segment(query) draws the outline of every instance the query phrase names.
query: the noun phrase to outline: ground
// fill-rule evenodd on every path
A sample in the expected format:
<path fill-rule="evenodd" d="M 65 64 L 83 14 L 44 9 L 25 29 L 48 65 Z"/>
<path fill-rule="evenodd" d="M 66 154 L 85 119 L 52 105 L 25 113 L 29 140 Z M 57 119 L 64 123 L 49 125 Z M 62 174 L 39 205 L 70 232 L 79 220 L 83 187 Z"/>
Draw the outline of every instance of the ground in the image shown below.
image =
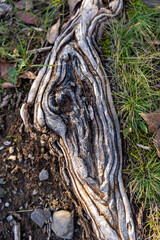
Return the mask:
<path fill-rule="evenodd" d="M 0 28 L 0 39 L 1 43 L 0 52 L 0 58 L 12 64 L 16 64 L 16 71 L 12 67 L 11 75 L 15 80 L 11 82 L 15 86 L 10 89 L 4 89 L 0 88 L 0 104 L 7 95 L 9 100 L 5 106 L 0 108 L 0 149 L 3 148 L 0 152 L 0 193 L 1 197 L 0 204 L 0 240 L 8 240 L 13 239 L 13 222 L 7 222 L 8 216 L 13 216 L 16 222 L 20 222 L 22 239 L 36 239 L 40 240 L 49 239 L 49 230 L 50 220 L 47 220 L 43 228 L 38 227 L 31 219 L 31 213 L 35 208 L 48 209 L 52 212 L 63 209 L 74 212 L 75 228 L 74 240 L 83 239 L 83 235 L 84 231 L 77 213 L 77 209 L 74 204 L 68 196 L 68 192 L 61 183 L 59 169 L 58 158 L 50 153 L 49 148 L 38 140 L 34 140 L 25 132 L 20 115 L 20 107 L 25 100 L 33 80 L 31 79 L 18 78 L 18 74 L 29 71 L 36 75 L 43 64 L 48 52 L 42 53 L 33 53 L 28 56 L 26 51 L 48 46 L 51 46 L 46 40 L 47 30 L 57 19 L 58 14 L 67 19 L 70 13 L 64 14 L 64 8 L 68 11 L 68 7 L 64 6 L 60 0 L 56 1 L 45 1 L 57 4 L 53 6 L 43 1 L 35 6 L 32 11 L 37 16 L 42 17 L 40 26 L 32 26 L 22 22 L 16 16 L 17 10 L 13 5 L 13 11 L 8 15 L 2 16 Z M 135 178 L 136 169 L 128 174 L 128 169 L 133 168 L 134 160 L 133 152 L 145 156 L 144 149 L 136 151 L 130 141 L 134 135 L 129 136 L 134 130 L 130 119 L 124 124 L 125 118 L 123 118 L 123 114 L 119 114 L 121 126 L 121 133 L 123 141 L 123 145 L 124 159 L 123 166 L 126 171 L 123 174 L 125 186 L 128 186 L 128 181 L 130 175 L 133 171 L 133 179 Z M 141 240 L 149 236 L 149 231 L 146 226 L 148 225 L 148 216 L 151 216 L 153 222 L 158 220 L 153 218 L 150 210 L 144 210 L 145 206 L 144 198 L 139 198 L 137 202 L 132 194 L 132 189 L 128 187 L 127 191 L 130 201 L 136 225 L 140 232 Z M 113 54 L 113 48 L 110 47 L 112 43 L 112 38 L 107 36 L 103 51 L 108 55 Z M 111 88 L 114 93 L 120 91 L 119 96 L 120 97 L 125 88 L 126 94 L 128 90 L 125 84 L 123 89 L 122 84 L 116 89 L 114 80 L 111 76 Z M 144 140 L 144 133 L 139 131 L 138 140 L 134 137 L 134 147 L 136 141 L 142 141 L 143 145 L 151 142 L 151 134 Z M 41 182 L 39 179 L 39 174 L 43 168 L 49 172 L 49 178 Z M 120 109 L 119 106 L 120 100 L 125 98 L 116 98 L 116 94 L 113 95 L 116 105 L 117 113 Z M 104 60 L 108 68 L 111 61 L 111 56 L 109 56 L 108 60 Z M 141 122 L 141 127 L 145 130 L 144 124 L 138 116 L 135 120 Z M 157 240 L 159 229 L 156 230 L 155 237 L 149 238 Z M 152 206 L 154 206 L 153 214 L 157 210 L 153 200 Z M 52 231 L 52 239 L 58 239 Z M 126 61 L 123 67 L 126 69 L 128 63 Z M 53 13 L 56 8 L 56 13 L 53 21 Z M 138 0 L 132 2 L 137 2 L 137 6 L 141 5 Z M 7 80 L 1 79 L 1 85 Z M 108 72 L 109 76 L 113 74 L 113 71 Z M 151 236 L 153 233 L 154 226 L 151 230 Z M 124 102 L 127 106 L 127 101 L 131 96 Z M 121 81 L 122 76 L 120 73 L 119 77 Z M 153 97 L 152 102 L 157 101 Z M 141 90 L 144 85 L 140 85 Z M 9 145 L 4 145 L 7 141 Z M 156 154 L 154 150 L 151 152 Z M 128 148 L 132 149 L 129 152 Z M 133 87 L 133 93 L 135 92 Z M 140 100 L 142 99 L 140 94 Z"/>
<path fill-rule="evenodd" d="M 1 144 L 4 148 L 1 152 L 1 158 L 0 179 L 3 179 L 3 184 L 0 185 L 4 190 L 4 196 L 0 204 L 0 239 L 6 239 L 8 240 L 13 239 L 12 223 L 7 222 L 7 216 L 12 215 L 16 221 L 20 221 L 21 227 L 22 239 L 29 239 L 29 236 L 36 240 L 47 239 L 48 234 L 47 231 L 47 224 L 41 230 L 31 219 L 31 213 L 35 208 L 39 208 L 43 209 L 46 208 L 52 211 L 64 209 L 70 211 L 74 211 L 75 220 L 75 232 L 74 239 L 80 239 L 79 237 L 81 233 L 81 227 L 76 224 L 78 219 L 75 207 L 69 199 L 67 194 L 60 182 L 58 163 L 58 159 L 50 155 L 48 147 L 42 147 L 40 143 L 30 139 L 28 135 L 24 131 L 20 130 L 22 122 L 19 112 L 19 108 L 16 109 L 15 104 L 11 104 L 10 109 L 4 108 L 0 115 L 3 116 L 3 131 L 1 128 L 1 135 L 0 140 Z M 43 168 L 49 172 L 49 178 L 46 180 L 41 182 L 39 179 L 39 174 Z M 16 156 L 16 160 L 9 160 L 9 156 Z M 12 143 L 6 147 L 3 143 L 7 141 Z M 9 153 L 9 149 L 14 149 L 13 154 Z M 52 239 L 59 239 L 52 233 L 53 237 Z M 9 203 L 9 207 L 5 207 L 5 203 Z M 15 90 L 10 90 L 10 92 L 15 92 Z"/>

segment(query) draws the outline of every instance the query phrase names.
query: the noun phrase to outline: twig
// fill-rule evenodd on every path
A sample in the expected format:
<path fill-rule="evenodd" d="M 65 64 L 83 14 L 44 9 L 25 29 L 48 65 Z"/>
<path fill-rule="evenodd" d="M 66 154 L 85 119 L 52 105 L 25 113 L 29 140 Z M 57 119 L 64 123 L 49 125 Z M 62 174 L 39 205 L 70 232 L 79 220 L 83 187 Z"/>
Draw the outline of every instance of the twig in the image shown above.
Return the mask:
<path fill-rule="evenodd" d="M 20 234 L 20 223 L 18 223 L 16 222 L 13 228 L 14 238 L 14 240 L 20 240 L 21 239 Z"/>
<path fill-rule="evenodd" d="M 27 54 L 35 53 L 40 52 L 38 53 L 48 51 L 52 49 L 52 46 L 48 46 L 50 47 L 45 47 L 31 50 L 27 51 L 26 50 L 26 54 Z"/>
<path fill-rule="evenodd" d="M 50 240 L 51 234 L 51 226 L 50 222 L 47 226 L 47 234 L 48 232 L 47 240 Z"/>
<path fill-rule="evenodd" d="M 145 150 L 150 150 L 150 146 L 145 146 L 141 144 L 136 144 L 137 146 Z"/>
<path fill-rule="evenodd" d="M 28 212 L 32 212 L 34 210 L 32 209 L 28 210 L 30 209 L 26 210 L 20 210 L 15 212 L 19 213 Z"/>

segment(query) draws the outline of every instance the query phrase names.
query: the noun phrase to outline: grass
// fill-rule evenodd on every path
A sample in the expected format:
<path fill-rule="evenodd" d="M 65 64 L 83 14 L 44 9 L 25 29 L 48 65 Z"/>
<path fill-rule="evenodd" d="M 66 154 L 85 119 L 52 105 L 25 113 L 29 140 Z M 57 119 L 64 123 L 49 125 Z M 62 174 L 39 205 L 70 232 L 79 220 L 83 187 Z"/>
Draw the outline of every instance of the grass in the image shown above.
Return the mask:
<path fill-rule="evenodd" d="M 160 204 L 160 162 L 152 141 L 152 136 L 149 132 L 146 124 L 140 115 L 141 112 L 148 113 L 152 112 L 159 108 L 160 98 L 158 84 L 160 80 L 160 46 L 155 44 L 156 40 L 160 40 L 160 9 L 150 9 L 143 5 L 141 1 L 137 0 L 131 2 L 128 10 L 124 12 L 121 21 L 117 20 L 112 20 L 110 23 L 110 29 L 107 28 L 105 36 L 102 42 L 102 48 L 109 63 L 107 71 L 109 71 L 112 76 L 111 83 L 114 87 L 113 92 L 113 97 L 120 121 L 121 125 L 121 130 L 124 138 L 128 144 L 128 148 L 124 150 L 128 155 L 128 165 L 124 171 L 134 202 L 138 207 L 142 202 L 145 206 L 146 214 L 145 231 L 147 228 L 145 239 L 160 239 L 160 226 L 157 219 L 160 214 L 159 208 Z M 146 145 L 149 150 L 143 149 Z M 141 144 L 141 148 L 136 144 Z"/>
<path fill-rule="evenodd" d="M 66 6 L 66 2 L 62 0 L 51 0 L 53 1 L 34 2 L 34 6 L 33 10 L 29 10 L 28 12 L 32 12 L 35 16 L 41 19 L 41 25 L 35 27 L 26 24 L 19 19 L 15 17 L 18 9 L 14 7 L 13 2 L 9 1 L 13 8 L 12 12 L 13 13 L 0 20 L 0 57 L 5 60 L 11 62 L 16 63 L 16 69 L 11 67 L 9 74 L 10 78 L 7 80 L 16 85 L 17 83 L 18 76 L 21 72 L 26 70 L 30 70 L 37 65 L 42 66 L 43 58 L 41 63 L 36 62 L 36 64 L 32 64 L 32 60 L 34 59 L 35 54 L 26 54 L 27 50 L 31 50 L 39 48 L 46 46 L 46 38 L 48 29 L 56 22 L 58 17 L 62 15 L 62 21 L 63 19 Z M 0 84 L 4 82 L 4 80 L 0 79 Z"/>

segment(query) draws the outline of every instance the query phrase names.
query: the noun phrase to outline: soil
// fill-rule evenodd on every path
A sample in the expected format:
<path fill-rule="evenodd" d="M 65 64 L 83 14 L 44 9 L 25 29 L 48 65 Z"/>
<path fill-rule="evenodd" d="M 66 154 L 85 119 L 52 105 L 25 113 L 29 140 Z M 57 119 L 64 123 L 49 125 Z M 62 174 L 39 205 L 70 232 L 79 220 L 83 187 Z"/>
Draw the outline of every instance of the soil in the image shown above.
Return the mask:
<path fill-rule="evenodd" d="M 43 228 L 41 228 L 34 223 L 31 219 L 31 214 L 35 208 L 39 208 L 43 209 L 46 208 L 50 210 L 51 214 L 55 211 L 60 210 L 67 210 L 74 213 L 75 223 L 75 231 L 73 239 L 81 239 L 82 230 L 80 225 L 78 225 L 78 215 L 74 205 L 68 196 L 67 192 L 61 184 L 57 157 L 53 157 L 49 152 L 49 148 L 46 146 L 43 147 L 41 143 L 37 139 L 37 141 L 31 139 L 24 130 L 20 114 L 20 106 L 27 94 L 30 84 L 28 84 L 28 89 L 23 90 L 23 83 L 22 86 L 19 90 L 8 90 L 4 91 L 3 95 L 7 95 L 11 94 L 14 96 L 7 105 L 7 106 L 0 110 L 0 146 L 4 146 L 4 149 L 0 151 L 0 179 L 3 179 L 0 187 L 4 189 L 4 196 L 1 200 L 0 205 L 0 240 L 6 239 L 9 240 L 13 239 L 13 221 L 8 222 L 6 217 L 12 215 L 15 221 L 20 223 L 22 239 L 28 239 L 41 240 L 48 239 L 49 232 L 50 220 L 46 222 Z M 49 178 L 44 181 L 39 181 L 39 174 L 43 168 L 49 172 Z M 16 107 L 16 100 L 20 93 L 22 96 L 21 103 Z M 51 239 L 61 239 L 56 237 L 52 231 L 51 233 Z M 10 142 L 9 146 L 3 145 L 6 141 Z M 5 203 L 9 203 L 9 207 L 5 207 Z M 11 149 L 15 149 L 13 153 L 10 153 Z M 14 158 L 10 156 L 15 156 L 16 160 L 9 158 Z"/>

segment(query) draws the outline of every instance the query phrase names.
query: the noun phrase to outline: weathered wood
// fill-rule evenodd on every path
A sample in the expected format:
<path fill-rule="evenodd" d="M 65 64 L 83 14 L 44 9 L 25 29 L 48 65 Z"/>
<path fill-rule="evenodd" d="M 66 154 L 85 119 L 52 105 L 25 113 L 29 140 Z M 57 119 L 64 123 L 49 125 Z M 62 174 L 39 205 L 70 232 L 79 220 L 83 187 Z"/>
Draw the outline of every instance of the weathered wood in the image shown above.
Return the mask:
<path fill-rule="evenodd" d="M 40 71 L 32 86 L 28 96 L 27 103 L 23 104 L 21 111 L 21 115 L 27 130 L 31 132 L 33 128 L 37 130 L 41 133 L 50 134 L 54 133 L 56 137 L 51 146 L 59 148 L 65 160 L 61 169 L 62 178 L 68 186 L 72 186 L 72 189 L 77 198 L 81 203 L 85 211 L 89 216 L 97 239 L 112 240 L 135 240 L 135 233 L 130 206 L 124 189 L 121 175 L 122 163 L 121 143 L 118 122 L 112 100 L 110 88 L 108 80 L 97 52 L 98 48 L 96 41 L 101 25 L 110 18 L 117 15 L 121 12 L 123 3 L 122 0 L 107 1 L 97 0 L 83 0 L 75 14 L 65 26 L 56 41 L 52 50 L 46 60 L 45 65 Z"/>

